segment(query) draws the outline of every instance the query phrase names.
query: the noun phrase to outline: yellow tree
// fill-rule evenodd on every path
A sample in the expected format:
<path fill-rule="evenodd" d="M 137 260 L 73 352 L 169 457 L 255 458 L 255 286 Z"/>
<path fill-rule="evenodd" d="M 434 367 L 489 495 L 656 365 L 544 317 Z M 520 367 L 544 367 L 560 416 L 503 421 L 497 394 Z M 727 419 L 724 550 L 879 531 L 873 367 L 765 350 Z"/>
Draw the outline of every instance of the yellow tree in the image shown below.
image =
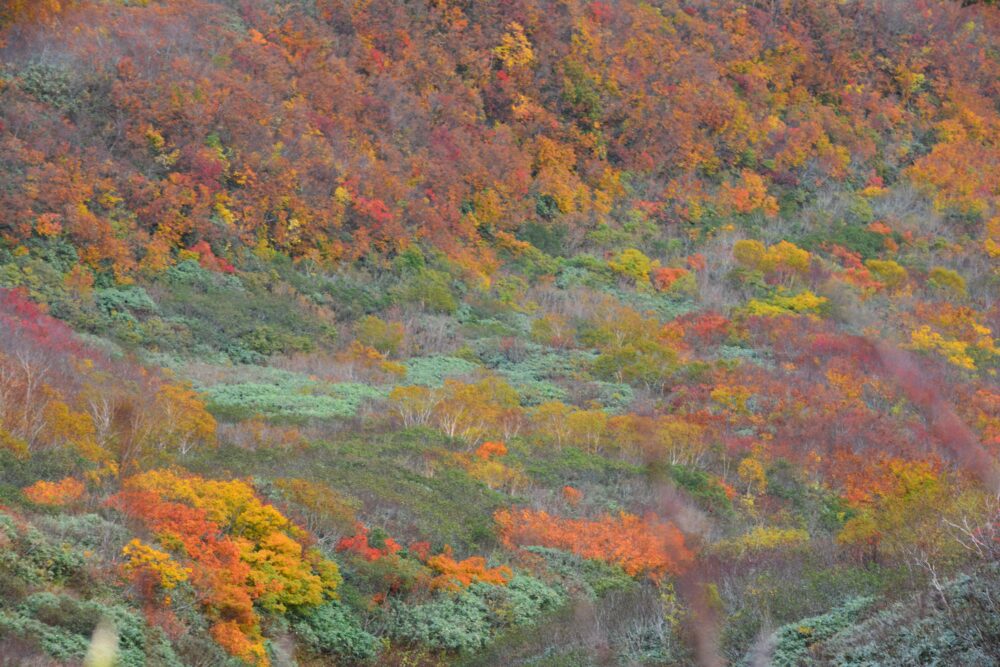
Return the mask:
<path fill-rule="evenodd" d="M 67 8 L 75 4 L 74 0 L 7 0 L 0 5 L 0 30 L 10 24 L 17 22 L 48 21 Z"/>
<path fill-rule="evenodd" d="M 531 412 L 531 424 L 536 438 L 544 442 L 555 444 L 560 449 L 572 433 L 568 423 L 568 417 L 573 411 L 573 407 L 558 401 L 548 401 L 537 406 Z"/>
<path fill-rule="evenodd" d="M 923 572 L 939 585 L 942 572 L 956 563 L 963 550 L 950 531 L 950 526 L 958 517 L 974 514 L 984 506 L 982 491 L 958 479 L 942 474 L 936 463 L 923 461 L 910 461 L 894 458 L 878 463 L 873 473 L 874 478 L 865 482 L 865 488 L 872 492 L 854 493 L 848 490 L 848 498 L 854 497 L 855 516 L 847 521 L 837 538 L 840 543 L 866 548 L 868 560 L 878 561 L 886 557 L 896 559 L 906 565 L 912 573 Z"/>
<path fill-rule="evenodd" d="M 506 33 L 501 37 L 501 44 L 493 49 L 493 55 L 501 61 L 507 70 L 516 70 L 530 65 L 534 59 L 534 54 L 532 46 L 524 32 L 524 28 L 518 22 L 511 22 Z"/>
<path fill-rule="evenodd" d="M 206 409 L 199 395 L 188 384 L 166 383 L 159 387 L 155 401 L 155 405 L 161 418 L 159 430 L 160 449 L 167 448 L 183 455 L 188 454 L 195 445 L 202 444 L 214 444 L 217 424 L 215 419 Z"/>
<path fill-rule="evenodd" d="M 707 451 L 707 445 L 705 437 L 705 427 L 682 418 L 667 415 L 660 417 L 656 423 L 654 437 L 654 441 L 659 452 L 665 455 L 671 464 L 680 464 L 689 465 L 698 463 Z"/>
<path fill-rule="evenodd" d="M 422 386 L 398 386 L 392 390 L 389 396 L 390 402 L 394 410 L 406 427 L 429 424 L 441 399 L 441 393 Z"/>
<path fill-rule="evenodd" d="M 469 384 L 450 379 L 446 380 L 441 391 L 441 400 L 434 409 L 434 416 L 439 427 L 450 437 L 459 437 L 474 445 L 488 438 L 497 438 L 509 440 L 517 435 L 523 423 L 523 413 L 517 392 L 505 381 L 495 376 L 489 376 L 475 383 Z"/>
<path fill-rule="evenodd" d="M 571 441 L 591 451 L 595 451 L 599 449 L 604 439 L 608 424 L 608 415 L 603 410 L 595 409 L 593 410 L 577 410 L 568 415 L 566 419 L 566 425 L 569 432 L 569 437 Z"/>

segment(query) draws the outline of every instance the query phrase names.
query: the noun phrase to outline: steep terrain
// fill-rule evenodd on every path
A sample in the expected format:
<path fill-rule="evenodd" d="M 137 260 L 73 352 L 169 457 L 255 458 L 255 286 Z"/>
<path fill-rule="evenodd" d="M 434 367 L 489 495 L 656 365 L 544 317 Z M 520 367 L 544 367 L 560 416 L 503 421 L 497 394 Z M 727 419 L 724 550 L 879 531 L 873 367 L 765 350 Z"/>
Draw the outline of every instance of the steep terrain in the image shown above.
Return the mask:
<path fill-rule="evenodd" d="M 1000 664 L 1000 382 L 1000 10 L 994 4 L 930 0 L 619 1 L 50 0 L 3 3 L 0 26 L 0 665 L 783 665 Z"/>

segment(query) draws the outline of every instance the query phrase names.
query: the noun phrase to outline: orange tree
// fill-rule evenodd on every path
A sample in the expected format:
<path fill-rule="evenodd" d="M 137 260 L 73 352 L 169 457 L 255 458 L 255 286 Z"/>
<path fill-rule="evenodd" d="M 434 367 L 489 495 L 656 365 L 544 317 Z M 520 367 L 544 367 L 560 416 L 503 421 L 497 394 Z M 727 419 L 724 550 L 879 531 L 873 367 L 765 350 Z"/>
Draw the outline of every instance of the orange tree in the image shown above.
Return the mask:
<path fill-rule="evenodd" d="M 126 479 L 121 490 L 108 503 L 150 531 L 164 548 L 177 555 L 213 625 L 211 630 L 214 638 L 231 654 L 257 664 L 267 664 L 257 607 L 278 614 L 290 609 L 314 607 L 335 596 L 341 579 L 337 566 L 309 545 L 308 535 L 272 506 L 261 501 L 247 482 L 210 480 L 169 470 L 153 470 Z"/>
<path fill-rule="evenodd" d="M 521 510 L 499 510 L 494 517 L 503 541 L 509 548 L 518 545 L 538 545 L 562 549 L 584 557 L 618 564 L 633 577 L 644 573 L 657 580 L 667 575 L 680 573 L 693 561 L 693 553 L 687 548 L 683 535 L 677 527 L 652 515 L 643 518 L 622 512 L 618 517 L 607 515 L 595 520 L 565 518 L 551 515 L 543 511 Z"/>

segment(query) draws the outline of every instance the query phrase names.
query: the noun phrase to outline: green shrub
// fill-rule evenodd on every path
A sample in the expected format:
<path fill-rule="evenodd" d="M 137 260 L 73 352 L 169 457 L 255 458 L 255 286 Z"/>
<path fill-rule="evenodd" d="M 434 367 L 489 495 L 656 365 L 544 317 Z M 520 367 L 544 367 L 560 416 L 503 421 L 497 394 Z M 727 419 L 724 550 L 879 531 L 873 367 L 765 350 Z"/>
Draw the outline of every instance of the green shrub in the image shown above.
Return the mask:
<path fill-rule="evenodd" d="M 405 338 L 405 330 L 403 324 L 399 322 L 388 322 L 374 315 L 368 315 L 361 319 L 355 326 L 356 339 L 363 344 L 374 348 L 385 355 L 394 356 L 399 350 Z"/>
<path fill-rule="evenodd" d="M 97 306 L 109 316 L 113 316 L 117 313 L 124 313 L 129 314 L 136 313 L 147 314 L 156 313 L 158 309 L 157 305 L 142 287 L 133 285 L 96 290 L 95 299 Z"/>
<path fill-rule="evenodd" d="M 615 282 L 615 277 L 607 263 L 592 255 L 584 253 L 569 258 L 563 265 L 556 277 L 555 285 L 561 289 L 569 289 L 582 286 L 599 289 L 604 288 L 610 288 Z"/>
<path fill-rule="evenodd" d="M 866 226 L 870 220 L 859 224 L 850 225 L 844 224 L 825 228 L 821 231 L 811 233 L 802 239 L 798 245 L 808 250 L 815 251 L 827 245 L 839 245 L 859 254 L 866 260 L 876 258 L 882 253 L 885 247 L 885 238 L 882 234 L 869 230 Z"/>
<path fill-rule="evenodd" d="M 478 650 L 487 645 L 491 638 L 491 629 L 489 621 L 490 609 L 480 597 L 468 591 L 455 596 L 443 595 L 430 602 L 415 606 L 407 606 L 400 604 L 394 606 L 390 622 L 390 634 L 399 638 L 428 646 L 432 648 L 460 652 Z"/>
<path fill-rule="evenodd" d="M 525 343 L 525 356 L 523 360 L 511 363 L 502 355 L 496 356 L 496 370 L 506 376 L 514 383 L 526 383 L 534 381 L 550 380 L 574 378 L 584 371 L 595 358 L 594 353 L 577 351 L 565 352 L 551 352 L 534 344 Z"/>
<path fill-rule="evenodd" d="M 390 621 L 390 634 L 399 638 L 423 644 L 432 648 L 458 652 L 469 652 L 481 649 L 490 643 L 497 634 L 505 629 L 534 624 L 544 614 L 562 605 L 565 599 L 561 592 L 534 578 L 521 575 L 514 577 L 508 586 L 494 586 L 478 582 L 458 593 L 439 594 L 431 601 L 414 607 L 397 603 L 393 608 Z"/>
<path fill-rule="evenodd" d="M 62 628 L 71 633 L 83 636 L 90 636 L 101 619 L 101 610 L 91 605 L 83 604 L 72 598 L 47 592 L 33 594 L 22 604 L 19 611 L 23 614 L 54 627 Z"/>
<path fill-rule="evenodd" d="M 379 645 L 378 639 L 361 628 L 345 607 L 335 600 L 320 606 L 292 619 L 291 624 L 294 631 L 314 652 L 335 656 L 358 662 L 373 660 L 378 653 Z"/>
<path fill-rule="evenodd" d="M 601 561 L 583 558 L 573 553 L 547 547 L 529 546 L 524 549 L 545 559 L 545 569 L 563 582 L 565 588 L 581 592 L 593 601 L 611 591 L 631 589 L 636 585 L 636 581 L 618 566 Z"/>
<path fill-rule="evenodd" d="M 95 549 L 110 544 L 123 544 L 129 540 L 129 532 L 123 526 L 109 521 L 97 514 L 84 514 L 80 515 L 62 514 L 51 516 L 42 516 L 35 519 L 35 524 L 50 538 L 63 543 L 72 543 L 76 548 Z"/>
<path fill-rule="evenodd" d="M 46 653 L 55 659 L 68 661 L 81 659 L 85 654 L 89 645 L 89 639 L 82 636 L 76 635 L 54 628 L 34 619 L 15 614 L 0 612 L 0 637 L 7 637 L 12 636 L 37 641 Z"/>
<path fill-rule="evenodd" d="M 547 194 L 538 194 L 536 197 L 536 203 L 535 208 L 537 215 L 546 220 L 553 220 L 562 212 L 555 198 Z"/>
<path fill-rule="evenodd" d="M 861 196 L 855 196 L 850 199 L 846 216 L 848 223 L 860 226 L 871 224 L 875 219 L 875 215 L 870 204 L 869 200 Z"/>
<path fill-rule="evenodd" d="M 238 420 L 260 415 L 265 417 L 301 420 L 347 418 L 355 416 L 364 402 L 384 397 L 384 392 L 368 385 L 357 383 L 344 383 L 334 384 L 312 381 L 304 376 L 289 373 L 276 379 L 273 383 L 253 382 L 217 385 L 205 391 L 208 406 L 213 413 L 222 418 Z"/>
<path fill-rule="evenodd" d="M 46 238 L 31 238 L 25 244 L 31 252 L 31 256 L 39 259 L 60 274 L 65 274 L 74 268 L 79 262 L 79 255 L 76 248 L 68 239 L 61 237 L 50 237 Z"/>
<path fill-rule="evenodd" d="M 327 280 L 318 287 L 331 298 L 339 314 L 346 319 L 356 320 L 367 314 L 381 310 L 390 303 L 389 290 L 367 275 L 361 274 L 357 275 L 341 274 Z"/>
<path fill-rule="evenodd" d="M 55 582 L 64 582 L 82 575 L 86 560 L 82 552 L 67 544 L 54 544 L 33 526 L 28 526 L 24 532 L 18 536 L 14 546 L 21 558 L 23 566 L 32 568 L 29 576 Z"/>
<path fill-rule="evenodd" d="M 592 370 L 596 376 L 606 381 L 621 382 L 650 389 L 658 389 L 668 383 L 678 369 L 678 356 L 676 351 L 669 347 L 662 345 L 630 344 L 609 348 L 601 354 L 594 362 Z"/>
<path fill-rule="evenodd" d="M 529 576 L 518 574 L 509 583 L 505 588 L 507 594 L 510 613 L 511 624 L 515 626 L 522 626 L 536 623 L 544 614 L 561 606 L 565 601 L 565 597 L 560 591 L 537 579 Z"/>
<path fill-rule="evenodd" d="M 236 476 L 293 477 L 319 482 L 364 500 L 368 511 L 392 517 L 392 527 L 405 526 L 409 534 L 437 545 L 450 544 L 459 552 L 482 553 L 497 545 L 492 516 L 497 509 L 510 503 L 510 497 L 492 489 L 460 467 L 451 464 L 446 448 L 451 442 L 434 429 L 414 428 L 400 431 L 389 431 L 369 429 L 306 445 L 293 456 L 278 448 L 262 448 L 252 451 L 223 443 L 217 448 L 201 450 L 197 458 L 185 461 L 187 468 L 206 475 L 223 468 Z M 427 474 L 429 464 L 434 466 L 434 474 Z"/>
<path fill-rule="evenodd" d="M 84 656 L 95 627 L 103 620 L 112 624 L 118 637 L 117 664 L 121 667 L 142 667 L 148 664 L 146 649 L 147 639 L 144 622 L 139 616 L 118 605 L 108 606 L 96 601 L 82 601 L 65 595 L 43 592 L 30 596 L 18 608 L 15 614 L 0 614 L 0 633 L 7 633 L 37 638 L 46 652 L 56 659 L 70 660 Z M 180 665 L 179 661 L 170 649 L 161 643 L 150 645 L 167 664 Z"/>
<path fill-rule="evenodd" d="M 262 325 L 241 337 L 239 341 L 242 347 L 261 356 L 266 357 L 283 352 L 308 352 L 315 350 L 315 344 L 311 336 L 298 335 L 283 331 L 269 325 Z"/>
<path fill-rule="evenodd" d="M 709 510 L 726 515 L 732 515 L 734 511 L 732 503 L 726 494 L 724 489 L 716 478 L 703 471 L 681 465 L 671 465 L 668 469 L 669 476 L 678 486 L 684 490 L 698 503 Z"/>
<path fill-rule="evenodd" d="M 521 462 L 530 477 L 540 483 L 560 486 L 567 484 L 576 485 L 575 480 L 585 480 L 598 486 L 612 488 L 625 477 L 637 476 L 644 470 L 640 466 L 618 459 L 608 458 L 595 453 L 589 453 L 575 447 L 564 447 L 559 449 L 540 450 L 536 448 L 527 453 Z"/>
<path fill-rule="evenodd" d="M 142 329 L 143 343 L 156 349 L 173 350 L 193 350 L 197 345 L 188 322 L 183 318 L 174 317 L 165 319 L 158 316 L 146 318 L 142 323 Z"/>
<path fill-rule="evenodd" d="M 843 629 L 819 647 L 821 654 L 831 663 L 848 667 L 907 667 L 911 665 L 961 665 L 971 667 L 990 667 L 1000 663 L 1000 621 L 996 614 L 995 592 L 1000 581 L 1000 569 L 995 564 L 969 575 L 962 575 L 943 586 L 948 605 L 926 604 L 917 597 L 895 603 Z"/>
<path fill-rule="evenodd" d="M 440 387 L 446 378 L 455 377 L 471 374 L 477 370 L 479 366 L 465 359 L 446 356 L 432 356 L 408 359 L 404 364 L 406 368 L 406 383 L 410 385 L 418 385 L 430 387 Z"/>
<path fill-rule="evenodd" d="M 17 458 L 8 448 L 0 448 L 0 498 L 17 499 L 21 489 L 41 479 L 56 480 L 64 478 L 68 473 L 86 469 L 89 465 L 75 449 L 65 447 L 49 449 L 34 453 L 30 459 Z"/>
<path fill-rule="evenodd" d="M 766 470 L 768 490 L 768 495 L 788 501 L 798 508 L 803 507 L 807 496 L 807 488 L 801 479 L 800 474 L 792 464 L 785 459 L 777 459 Z"/>
<path fill-rule="evenodd" d="M 568 399 L 568 394 L 565 389 L 551 382 L 530 380 L 522 382 L 513 385 L 519 395 L 521 405 L 528 407 L 536 406 L 549 401 L 557 401 L 566 402 Z"/>
<path fill-rule="evenodd" d="M 424 269 L 392 290 L 392 298 L 399 303 L 409 304 L 414 303 L 419 304 L 427 311 L 448 314 L 454 314 L 459 305 L 452 291 L 451 277 L 446 273 L 432 269 Z"/>
<path fill-rule="evenodd" d="M 597 390 L 597 395 L 596 400 L 609 412 L 625 412 L 634 399 L 634 390 L 627 384 L 623 383 L 600 381 L 595 381 L 590 384 Z"/>
<path fill-rule="evenodd" d="M 18 80 L 21 89 L 41 102 L 64 112 L 70 112 L 80 107 L 83 90 L 79 76 L 67 67 L 60 65 L 44 63 L 34 63 L 23 68 L 18 74 Z"/>
<path fill-rule="evenodd" d="M 837 608 L 825 614 L 800 620 L 780 627 L 773 635 L 774 646 L 770 664 L 776 667 L 800 667 L 804 665 L 817 664 L 810 649 L 814 645 L 833 636 L 851 625 L 872 602 L 872 598 L 862 597 L 849 600 Z"/>
<path fill-rule="evenodd" d="M 424 254 L 418 245 L 411 244 L 397 254 L 392 263 L 393 269 L 400 274 L 414 273 L 418 273 L 426 267 L 426 259 Z"/>
<path fill-rule="evenodd" d="M 197 260 L 189 259 L 177 263 L 164 272 L 162 280 L 169 285 L 175 287 L 185 286 L 196 288 L 203 291 L 207 291 L 218 288 L 227 288 L 237 290 L 242 290 L 242 283 L 234 276 L 216 274 L 202 267 Z"/>
<path fill-rule="evenodd" d="M 369 596 L 391 589 L 404 595 L 421 585 L 425 585 L 432 573 L 428 567 L 414 558 L 398 557 L 389 557 L 369 561 L 359 558 L 352 558 L 350 564 L 350 579 L 352 584 L 359 592 Z M 387 535 L 381 528 L 374 528 L 369 535 L 369 544 L 376 548 L 384 548 Z"/>
<path fill-rule="evenodd" d="M 518 238 L 532 244 L 536 248 L 544 253 L 554 256 L 564 256 L 566 250 L 565 241 L 570 229 L 565 225 L 557 223 L 542 224 L 530 220 L 517 231 Z"/>
<path fill-rule="evenodd" d="M 208 272 L 191 259 L 171 267 L 156 279 L 159 309 L 163 320 L 183 325 L 188 331 L 175 344 L 187 339 L 212 351 L 224 351 L 236 363 L 255 363 L 272 354 L 313 349 L 332 340 L 335 330 L 331 325 L 313 315 L 309 309 L 301 307 L 300 299 L 288 284 L 280 282 L 273 273 L 242 273 L 238 276 Z M 145 343 L 168 349 L 162 342 L 151 338 L 151 332 L 146 337 Z"/>
<path fill-rule="evenodd" d="M 535 281 L 542 276 L 553 276 L 557 274 L 562 264 L 562 260 L 536 247 L 532 247 L 518 253 L 507 265 L 512 270 L 516 270 L 530 281 Z"/>
<path fill-rule="evenodd" d="M 632 291 L 622 290 L 617 287 L 608 291 L 619 301 L 641 312 L 652 312 L 659 320 L 664 322 L 672 320 L 694 310 L 697 305 L 692 298 L 696 293 L 697 285 L 693 273 L 678 280 L 675 285 L 679 284 L 676 290 L 672 289 L 666 292 Z"/>

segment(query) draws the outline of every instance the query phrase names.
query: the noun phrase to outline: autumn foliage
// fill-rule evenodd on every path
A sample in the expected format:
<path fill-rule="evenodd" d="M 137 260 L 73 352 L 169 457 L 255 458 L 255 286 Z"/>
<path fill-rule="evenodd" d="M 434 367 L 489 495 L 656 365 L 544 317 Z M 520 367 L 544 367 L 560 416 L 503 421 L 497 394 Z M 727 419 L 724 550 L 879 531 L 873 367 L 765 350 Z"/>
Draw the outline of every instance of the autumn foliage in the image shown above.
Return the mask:
<path fill-rule="evenodd" d="M 629 575 L 647 574 L 655 579 L 682 572 L 692 563 L 693 553 L 686 547 L 684 537 L 677 527 L 654 516 L 642 518 L 624 512 L 616 517 L 607 515 L 595 520 L 561 518 L 542 511 L 522 509 L 498 511 L 494 517 L 503 540 L 508 546 L 523 545 L 539 545 L 567 550 L 582 556 L 620 565 Z"/>
<path fill-rule="evenodd" d="M 230 271 L 225 254 L 238 244 L 331 264 L 402 249 L 412 238 L 425 239 L 474 274 L 491 273 L 520 222 L 547 223 L 556 219 L 582 229 L 608 215 L 636 214 L 658 226 L 701 223 L 722 217 L 775 217 L 781 196 L 793 188 L 860 181 L 868 197 L 884 191 L 888 172 L 921 187 L 943 214 L 987 220 L 999 194 L 995 174 L 997 113 L 988 102 L 998 70 L 989 52 L 995 19 L 952 2 L 922 0 L 910 11 L 807 2 L 792 13 L 720 0 L 692 8 L 671 4 L 655 12 L 642 2 L 571 2 L 563 12 L 540 11 L 533 3 L 457 6 L 419 3 L 403 11 L 386 0 L 351 8 L 326 0 L 310 11 L 286 11 L 260 0 L 230 6 L 202 0 L 121 3 L 15 0 L 0 11 L 13 62 L 18 64 L 38 39 L 53 45 L 52 62 L 92 62 L 105 111 L 121 120 L 114 129 L 102 127 L 71 87 L 64 96 L 48 96 L 31 76 L 13 76 L 3 95 L 0 140 L 12 166 L 3 173 L 4 237 L 17 244 L 33 238 L 66 238 L 83 250 L 82 259 L 94 271 L 109 265 L 118 277 L 163 270 L 189 253 L 211 270 Z M 853 59 L 847 46 L 874 25 L 873 44 Z M 902 34 L 930 35 L 938 55 L 928 59 L 919 41 L 893 38 Z M 908 140 L 933 136 L 927 151 L 908 151 Z M 82 75 L 54 67 L 48 75 L 80 80 Z M 993 237 L 981 240 L 984 253 L 997 245 Z"/>
<path fill-rule="evenodd" d="M 463 589 L 476 582 L 500 586 L 507 585 L 513 576 L 513 570 L 505 565 L 489 568 L 483 556 L 471 556 L 462 560 L 455 560 L 451 546 L 446 545 L 442 551 L 432 555 L 430 544 L 426 542 L 416 542 L 409 547 L 407 552 L 427 567 L 420 583 L 430 590 L 444 590 L 455 591 Z M 383 561 L 392 566 L 401 567 L 399 560 L 402 550 L 401 545 L 390 537 L 383 537 L 381 548 L 369 544 L 369 531 L 363 524 L 357 523 L 354 535 L 341 538 L 336 547 L 337 551 L 359 558 L 366 562 Z"/>
<path fill-rule="evenodd" d="M 104 476 L 215 443 L 216 422 L 197 393 L 188 386 L 125 360 L 113 360 L 101 352 L 83 344 L 64 323 L 51 317 L 22 290 L 0 290 L 0 325 L 5 333 L 0 339 L 0 445 L 27 454 L 67 446 L 101 469 Z"/>
<path fill-rule="evenodd" d="M 342 537 L 335 548 L 339 552 L 346 552 L 368 561 L 373 561 L 398 552 L 402 547 L 391 538 L 386 538 L 382 549 L 370 545 L 368 539 L 369 531 L 362 523 L 355 523 L 355 535 Z"/>
<path fill-rule="evenodd" d="M 995 294 L 1000 274 L 1000 16 L 996 3 L 953 0 L 850 2 L 438 0 L 0 0 L 0 496 L 0 590 L 0 653 L 39 649 L 57 661 L 81 661 L 97 616 L 115 617 L 124 663 L 212 661 L 210 638 L 241 662 L 428 664 L 466 658 L 518 624 L 537 624 L 539 633 L 510 633 L 486 660 L 521 659 L 553 627 L 541 614 L 582 594 L 589 614 L 572 618 L 583 652 L 630 662 L 748 662 L 795 646 L 826 657 L 823 623 L 784 624 L 878 590 L 882 620 L 918 598 L 922 633 L 942 610 L 959 636 L 972 595 L 949 596 L 948 580 L 966 573 L 969 592 L 996 559 L 1000 441 L 1000 309 Z M 175 660 L 135 623 L 123 611 L 136 607 L 186 654 Z M 72 610 L 72 632 L 36 609 L 44 602 Z M 119 610 L 89 614 L 76 607 L 115 596 Z M 873 633 L 907 619 L 859 624 Z"/>
<path fill-rule="evenodd" d="M 159 550 L 137 539 L 132 539 L 122 550 L 122 555 L 128 559 L 124 567 L 125 572 L 135 579 L 140 579 L 147 574 L 154 577 L 160 588 L 167 591 L 176 587 L 179 583 L 187 580 L 190 570 L 181 566 L 174 561 L 169 553 Z"/>
<path fill-rule="evenodd" d="M 126 554 L 135 567 L 151 568 L 167 584 L 189 577 L 209 618 L 213 619 L 212 634 L 231 654 L 261 665 L 267 662 L 256 607 L 273 612 L 316 606 L 335 595 L 341 579 L 337 567 L 309 545 L 308 536 L 270 505 L 260 501 L 249 485 L 241 481 L 216 481 L 159 469 L 127 478 L 122 491 L 110 499 L 108 503 L 153 534 L 166 551 L 174 553 L 184 569 L 178 569 L 157 549 L 133 543 Z"/>
<path fill-rule="evenodd" d="M 75 0 L 8 0 L 0 10 L 0 29 L 15 22 L 47 22 L 52 20 L 64 10 L 76 4 Z"/>
<path fill-rule="evenodd" d="M 509 566 L 500 566 L 488 569 L 485 558 L 478 556 L 473 556 L 457 562 L 453 557 L 451 548 L 447 546 L 442 553 L 427 558 L 426 564 L 438 574 L 431 580 L 431 589 L 437 589 L 456 590 L 467 587 L 474 582 L 481 582 L 494 585 L 506 585 L 513 576 L 513 572 Z"/>
<path fill-rule="evenodd" d="M 85 485 L 79 480 L 72 477 L 68 477 L 56 482 L 39 481 L 22 490 L 25 496 L 34 504 L 53 506 L 65 506 L 74 503 L 82 498 L 85 492 Z"/>

